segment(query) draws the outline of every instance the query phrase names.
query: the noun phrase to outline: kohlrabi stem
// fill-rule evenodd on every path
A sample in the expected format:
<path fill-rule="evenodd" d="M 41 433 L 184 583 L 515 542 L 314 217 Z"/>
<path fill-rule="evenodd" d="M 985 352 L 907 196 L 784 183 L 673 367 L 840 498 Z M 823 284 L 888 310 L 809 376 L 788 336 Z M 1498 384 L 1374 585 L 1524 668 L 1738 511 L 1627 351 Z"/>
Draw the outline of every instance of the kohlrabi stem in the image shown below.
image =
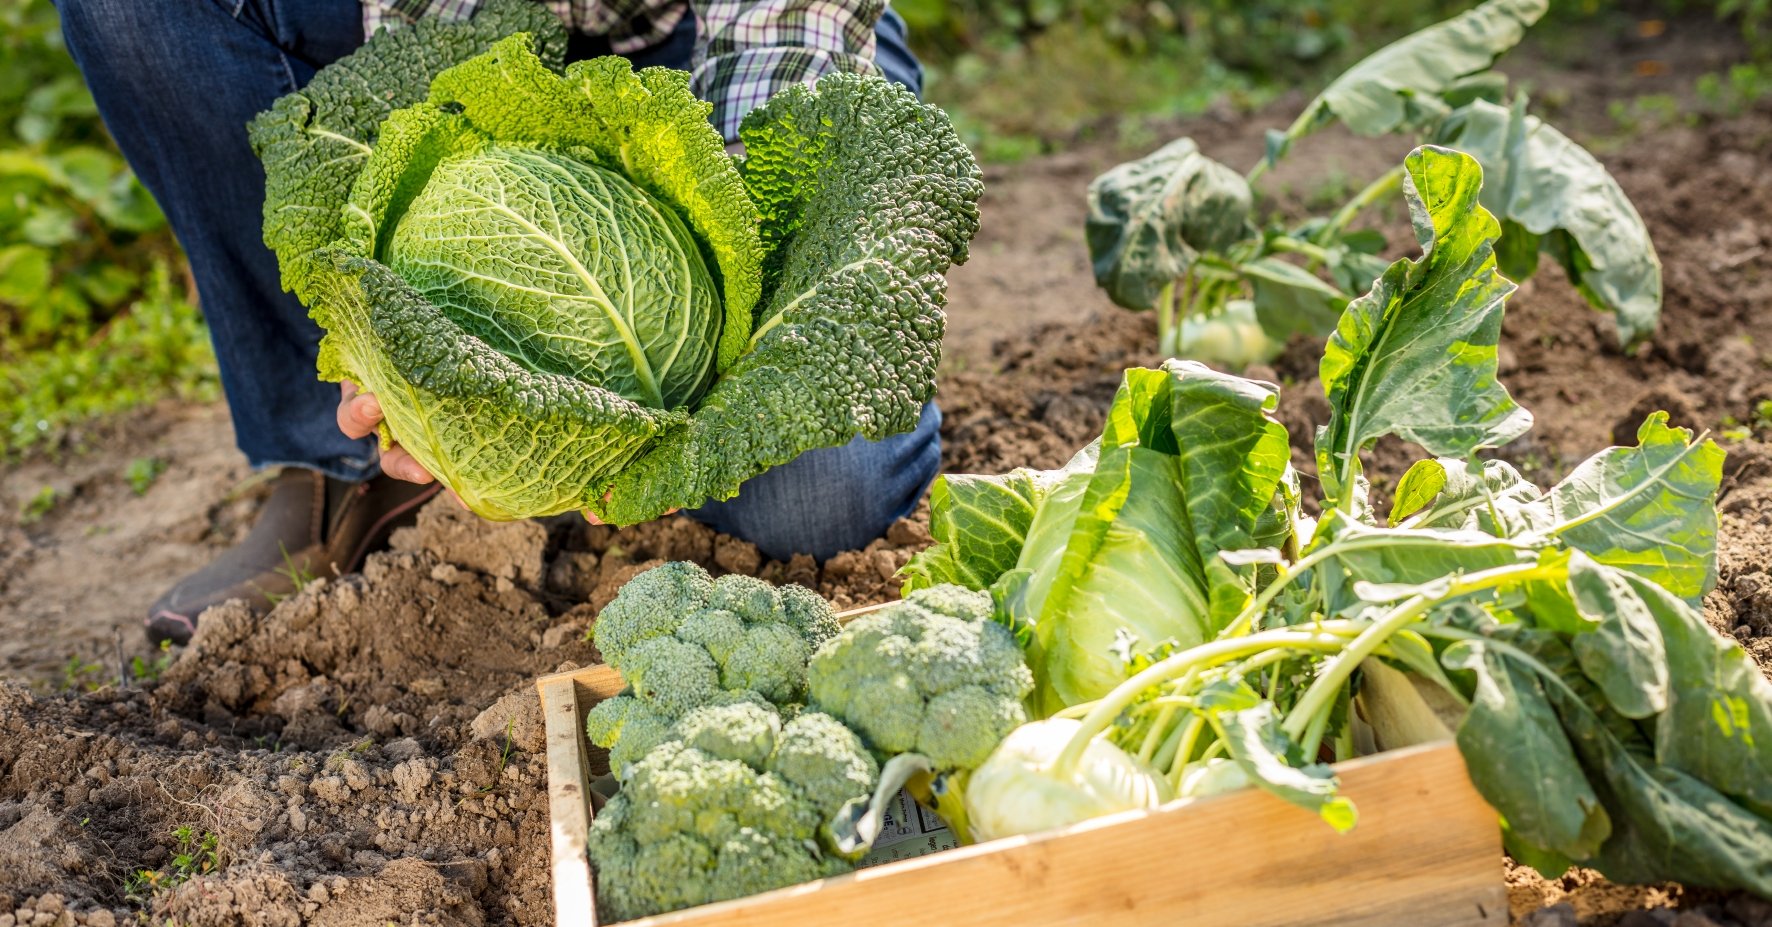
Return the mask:
<path fill-rule="evenodd" d="M 1321 264 L 1329 264 L 1333 256 L 1327 249 L 1316 244 L 1284 236 L 1276 236 L 1268 241 L 1269 248 L 1276 252 L 1296 253 L 1309 258 L 1314 262 Z"/>
<path fill-rule="evenodd" d="M 1345 637 L 1320 629 L 1307 630 L 1283 628 L 1237 637 L 1223 638 L 1188 649 L 1157 662 L 1131 677 L 1095 703 L 1054 764 L 1054 773 L 1061 778 L 1073 774 L 1091 740 L 1106 729 L 1150 687 L 1173 680 L 1197 668 L 1203 668 L 1276 648 L 1335 653 L 1349 644 Z"/>
<path fill-rule="evenodd" d="M 1305 763 L 1313 762 L 1318 753 L 1330 719 L 1332 712 L 1328 711 L 1323 711 L 1313 718 L 1311 724 L 1306 730 L 1301 745 L 1301 757 Z"/>
<path fill-rule="evenodd" d="M 1286 587 L 1313 567 L 1330 558 L 1367 547 L 1380 547 L 1395 544 L 1393 539 L 1381 536 L 1358 537 L 1332 542 L 1285 566 L 1282 574 L 1260 591 L 1220 634 L 1220 638 L 1243 635 L 1271 603 Z"/>
<path fill-rule="evenodd" d="M 1176 298 L 1177 282 L 1172 279 L 1159 293 L 1157 301 L 1157 314 L 1159 353 L 1167 357 L 1173 355 L 1173 334 L 1176 327 L 1174 318 Z"/>
<path fill-rule="evenodd" d="M 1333 241 L 1358 214 L 1379 200 L 1393 196 L 1401 187 L 1405 174 L 1404 167 L 1400 165 L 1377 177 L 1339 210 L 1314 236 L 1314 243 L 1321 246 Z"/>
<path fill-rule="evenodd" d="M 1283 728 L 1287 735 L 1296 741 L 1303 736 L 1319 713 L 1326 713 L 1358 665 L 1370 656 L 1394 634 L 1418 620 L 1434 607 L 1457 598 L 1505 585 L 1521 582 L 1552 569 L 1536 563 L 1524 563 L 1495 568 L 1451 579 L 1444 592 L 1431 596 L 1423 594 L 1414 596 L 1365 628 L 1358 637 L 1330 659 L 1284 721 Z"/>
<path fill-rule="evenodd" d="M 1177 749 L 1169 764 L 1168 776 L 1174 792 L 1179 793 L 1183 774 L 1190 762 L 1194 750 L 1199 738 L 1207 726 L 1205 718 L 1195 713 L 1189 719 L 1183 730 Z"/>
<path fill-rule="evenodd" d="M 1290 142 L 1302 136 L 1306 133 L 1315 114 L 1312 110 L 1308 109 L 1299 115 L 1287 129 L 1285 135 Z M 1262 158 L 1246 175 L 1246 181 L 1251 187 L 1264 175 L 1271 165 L 1265 150 Z"/>
<path fill-rule="evenodd" d="M 1169 725 L 1179 708 L 1176 704 L 1168 704 L 1163 706 L 1157 717 L 1146 732 L 1138 757 L 1141 761 L 1150 762 L 1156 751 L 1161 745 L 1166 736 Z"/>

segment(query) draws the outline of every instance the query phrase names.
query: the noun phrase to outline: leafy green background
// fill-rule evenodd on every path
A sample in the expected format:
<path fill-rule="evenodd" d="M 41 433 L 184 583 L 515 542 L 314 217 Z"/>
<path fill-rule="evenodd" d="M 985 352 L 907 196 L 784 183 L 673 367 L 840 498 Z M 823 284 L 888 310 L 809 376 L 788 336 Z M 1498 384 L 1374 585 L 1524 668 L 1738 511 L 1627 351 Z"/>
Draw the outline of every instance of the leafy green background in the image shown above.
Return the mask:
<path fill-rule="evenodd" d="M 188 272 L 162 216 L 119 158 L 65 49 L 50 0 L 0 0 L 0 463 L 22 453 L 79 447 L 82 423 L 171 396 L 201 399 L 217 396 L 214 364 Z M 1149 120 L 1197 113 L 1219 100 L 1247 109 L 1290 87 L 1311 87 L 1380 43 L 1471 5 L 1463 0 L 895 0 L 930 71 L 929 98 L 953 112 L 969 144 L 987 161 L 1005 162 L 1104 137 L 1139 148 L 1155 144 Z M 1700 99 L 1721 110 L 1772 91 L 1772 0 L 1643 0 L 1630 11 L 1639 16 L 1708 11 L 1733 18 L 1756 46 L 1761 62 L 1697 79 Z M 1669 99 L 1618 100 L 1615 118 L 1626 131 L 1654 130 L 1680 116 Z M 1587 29 L 1607 4 L 1594 0 L 1563 0 L 1537 32 Z"/>
<path fill-rule="evenodd" d="M 160 211 L 118 155 L 97 116 L 91 97 L 62 44 L 57 17 L 48 0 L 0 0 L 0 293 L 0 461 L 40 446 L 55 447 L 75 424 L 173 394 L 207 398 L 215 393 L 214 363 L 183 260 Z"/>

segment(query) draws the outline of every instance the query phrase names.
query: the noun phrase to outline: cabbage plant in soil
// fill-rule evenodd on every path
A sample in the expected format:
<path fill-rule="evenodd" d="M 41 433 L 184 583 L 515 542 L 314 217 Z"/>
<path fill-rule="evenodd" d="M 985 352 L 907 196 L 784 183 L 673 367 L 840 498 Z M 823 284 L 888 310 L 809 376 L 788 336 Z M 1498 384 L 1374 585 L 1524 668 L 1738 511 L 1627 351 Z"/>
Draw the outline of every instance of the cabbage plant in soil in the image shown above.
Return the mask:
<path fill-rule="evenodd" d="M 1278 389 L 1185 361 L 1127 371 L 1101 438 L 1062 471 L 943 478 L 933 492 L 932 547 L 909 565 L 909 589 L 950 581 L 993 592 L 999 618 L 1021 632 L 1039 688 L 1062 697 L 1038 705 L 1046 719 L 975 770 L 963 798 L 977 839 L 1060 826 L 1073 819 L 1251 784 L 1315 811 L 1333 827 L 1355 827 L 1358 816 L 1326 762 L 1433 737 L 1455 737 L 1477 790 L 1498 810 L 1509 851 L 1552 877 L 1578 862 L 1623 882 L 1666 882 L 1772 893 L 1772 687 L 1738 644 L 1709 628 L 1696 606 L 1716 581 L 1715 540 L 1723 451 L 1654 414 L 1640 428 L 1638 446 L 1605 449 L 1545 491 L 1501 461 L 1476 456 L 1523 435 L 1532 419 L 1495 379 L 1503 305 L 1515 286 L 1499 272 L 1495 244 L 1503 226 L 1481 203 L 1482 168 L 1465 153 L 1426 147 L 1404 162 L 1404 188 L 1423 256 L 1396 262 L 1342 314 L 1320 362 L 1330 417 L 1314 441 L 1320 515 L 1307 515 L 1285 428 L 1273 418 Z M 1389 515 L 1374 512 L 1360 454 L 1391 434 L 1433 453 L 1401 477 Z M 1167 459 L 1168 483 L 1140 478 L 1132 460 L 1154 454 Z M 1079 513 L 1054 520 L 1048 510 L 1073 506 L 1061 489 L 1087 481 Z M 1180 516 L 1170 524 L 1136 515 L 1156 505 Z M 1069 524 L 1057 555 L 1042 531 Z M 1063 588 L 1094 591 L 1054 609 Z M 1165 574 L 1189 577 L 1192 587 L 1177 591 Z M 1087 667 L 1090 686 L 1066 688 Z"/>
<path fill-rule="evenodd" d="M 1285 130 L 1270 130 L 1265 157 L 1244 175 L 1211 158 L 1191 138 L 1178 139 L 1141 159 L 1114 167 L 1089 184 L 1086 235 L 1097 281 L 1116 304 L 1157 315 L 1161 353 L 1243 366 L 1272 356 L 1294 333 L 1327 336 L 1354 294 L 1363 293 L 1385 269 L 1385 237 L 1373 228 L 1350 229 L 1362 211 L 1396 196 L 1404 177 L 1401 166 L 1379 175 L 1334 212 L 1287 225 L 1257 220 L 1255 183 L 1303 138 L 1333 123 L 1363 137 L 1405 136 L 1458 149 L 1476 158 L 1488 179 L 1480 200 L 1502 223 L 1495 251 L 1500 270 L 1517 281 L 1535 274 L 1540 254 L 1551 256 L 1594 308 L 1613 315 L 1620 344 L 1635 346 L 1655 331 L 1662 301 L 1661 266 L 1646 226 L 1618 183 L 1592 154 L 1526 110 L 1524 95 L 1507 100 L 1507 79 L 1491 67 L 1547 11 L 1549 0 L 1490 0 L 1454 18 L 1419 31 L 1373 53 L 1333 80 Z"/>
<path fill-rule="evenodd" d="M 541 4 L 495 0 L 468 22 L 425 21 L 377 36 L 257 117 L 249 132 L 268 173 L 264 239 L 277 252 L 283 277 L 325 331 L 317 363 L 323 379 L 353 381 L 378 397 L 386 417 L 383 442 L 397 441 L 482 516 L 517 519 L 583 508 L 616 525 L 734 495 L 742 481 L 811 449 L 910 430 L 933 391 L 943 329 L 946 268 L 966 258 L 982 186 L 977 165 L 942 113 L 878 77 L 838 73 L 779 93 L 742 122 L 743 158 L 729 156 L 683 72 L 653 67 L 636 72 L 618 56 L 563 65 L 564 30 Z"/>

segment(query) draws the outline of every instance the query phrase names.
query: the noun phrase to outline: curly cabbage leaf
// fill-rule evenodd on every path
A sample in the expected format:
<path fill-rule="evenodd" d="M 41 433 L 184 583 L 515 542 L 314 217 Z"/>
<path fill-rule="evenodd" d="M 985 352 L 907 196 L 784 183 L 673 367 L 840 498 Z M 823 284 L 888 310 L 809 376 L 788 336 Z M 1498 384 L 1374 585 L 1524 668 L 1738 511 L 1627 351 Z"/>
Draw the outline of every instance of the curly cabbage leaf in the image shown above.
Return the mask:
<path fill-rule="evenodd" d="M 747 163 L 729 156 L 683 71 L 632 68 L 616 56 L 560 66 L 564 37 L 556 21 L 530 2 L 492 0 L 471 20 L 385 32 L 253 121 L 250 136 L 268 171 L 265 238 L 277 253 L 285 282 L 325 330 L 318 366 L 323 379 L 354 381 L 382 402 L 384 446 L 396 441 L 483 516 L 514 519 L 588 508 L 621 525 L 736 494 L 742 481 L 811 449 L 910 430 L 935 386 L 947 266 L 963 259 L 977 226 L 978 167 L 943 115 L 881 79 L 842 74 L 780 95 L 746 121 Z"/>

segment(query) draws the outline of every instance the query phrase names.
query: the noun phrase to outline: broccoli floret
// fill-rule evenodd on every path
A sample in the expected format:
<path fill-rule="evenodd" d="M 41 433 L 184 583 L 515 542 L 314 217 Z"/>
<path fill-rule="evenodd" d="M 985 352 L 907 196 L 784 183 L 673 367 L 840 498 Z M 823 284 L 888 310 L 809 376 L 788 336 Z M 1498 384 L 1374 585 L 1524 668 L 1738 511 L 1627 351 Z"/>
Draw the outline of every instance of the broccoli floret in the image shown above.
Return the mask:
<path fill-rule="evenodd" d="M 635 763 L 622 787 L 593 821 L 588 850 L 597 872 L 600 915 L 607 921 L 619 921 L 746 895 L 846 871 L 852 864 L 833 849 L 830 820 L 852 802 L 868 800 L 879 770 L 857 736 L 828 715 L 806 712 L 785 723 L 774 708 L 760 701 L 693 709 L 678 722 L 671 736 Z"/>
<path fill-rule="evenodd" d="M 833 716 L 863 736 L 874 753 L 882 759 L 902 753 L 921 753 L 937 770 L 966 770 L 978 766 L 1010 731 L 1028 720 L 1023 702 L 1033 687 L 1032 675 L 1011 632 L 993 621 L 990 595 L 953 586 L 940 586 L 914 592 L 905 600 L 857 619 L 814 654 L 808 676 L 811 706 Z"/>
<path fill-rule="evenodd" d="M 704 570 L 692 562 L 671 562 L 638 574 L 622 587 L 615 598 L 599 612 L 593 630 L 593 639 L 605 662 L 620 669 L 626 661 L 628 650 L 642 641 L 661 636 L 671 635 L 684 616 L 704 607 L 712 592 L 712 580 Z"/>
<path fill-rule="evenodd" d="M 794 587 L 780 590 L 752 577 L 731 575 L 715 580 L 693 563 L 674 561 L 634 577 L 598 617 L 592 634 L 606 662 L 620 671 L 643 697 L 656 700 L 675 718 L 694 705 L 706 704 L 712 688 L 755 691 L 781 706 L 805 700 L 805 665 L 813 650 L 838 632 L 829 604 L 812 592 Z M 689 648 L 702 652 L 702 656 L 690 656 Z"/>
<path fill-rule="evenodd" d="M 625 693 L 598 702 L 587 714 L 586 723 L 587 735 L 591 742 L 609 750 L 609 767 L 618 779 L 625 779 L 627 770 L 659 744 L 670 738 L 677 722 L 676 718 L 660 711 L 650 702 Z M 766 705 L 767 701 L 755 692 L 720 690 L 708 704 L 719 706 L 746 703 Z"/>
<path fill-rule="evenodd" d="M 593 637 L 605 660 L 627 678 L 634 700 L 644 704 L 645 712 L 627 704 L 594 709 L 586 727 L 592 741 L 611 749 L 611 767 L 618 776 L 661 741 L 671 725 L 695 707 L 763 699 L 783 708 L 806 699 L 806 666 L 813 650 L 836 634 L 838 626 L 829 604 L 813 592 L 793 586 L 779 590 L 758 579 L 734 575 L 714 580 L 694 563 L 674 562 L 646 571 L 629 582 L 597 618 Z M 636 743 L 622 742 L 632 731 Z"/>

